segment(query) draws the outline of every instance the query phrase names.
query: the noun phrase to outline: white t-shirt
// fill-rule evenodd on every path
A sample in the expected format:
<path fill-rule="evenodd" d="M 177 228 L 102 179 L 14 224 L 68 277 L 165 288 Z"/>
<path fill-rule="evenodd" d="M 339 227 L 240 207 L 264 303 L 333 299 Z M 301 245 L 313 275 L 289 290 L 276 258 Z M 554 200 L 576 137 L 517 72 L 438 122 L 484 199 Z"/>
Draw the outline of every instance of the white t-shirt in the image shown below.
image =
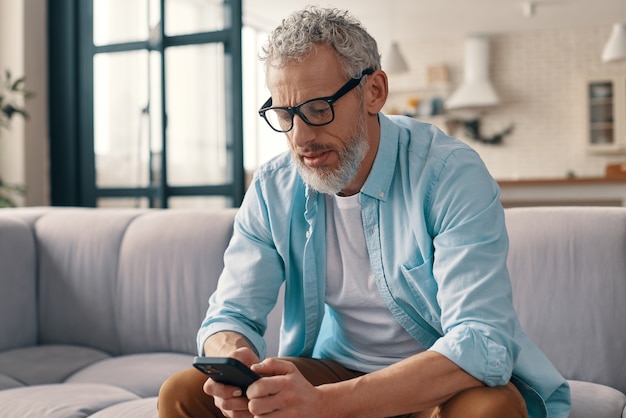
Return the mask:
<path fill-rule="evenodd" d="M 327 219 L 326 217 L 327 253 L 326 302 L 331 310 L 337 337 L 325 342 L 320 352 L 323 357 L 332 359 L 351 369 L 368 372 L 380 369 L 419 352 L 424 351 L 424 347 L 408 334 L 397 321 L 386 306 L 377 288 L 371 268 L 362 223 L 359 194 L 347 197 L 326 196 Z"/>

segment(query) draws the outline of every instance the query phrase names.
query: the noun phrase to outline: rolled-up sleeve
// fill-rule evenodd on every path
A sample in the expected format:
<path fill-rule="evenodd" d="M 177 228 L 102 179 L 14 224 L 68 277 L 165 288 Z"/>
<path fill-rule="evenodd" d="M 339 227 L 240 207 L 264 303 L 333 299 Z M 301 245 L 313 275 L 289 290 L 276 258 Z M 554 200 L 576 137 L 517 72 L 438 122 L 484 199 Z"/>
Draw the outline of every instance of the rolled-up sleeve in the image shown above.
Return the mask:
<path fill-rule="evenodd" d="M 199 354 L 203 354 L 203 346 L 207 338 L 216 333 L 224 331 L 233 331 L 241 334 L 249 340 L 261 358 L 265 356 L 266 346 L 263 336 L 267 327 L 267 316 L 274 306 L 284 277 L 284 264 L 274 245 L 266 215 L 267 211 L 262 200 L 253 185 L 247 194 L 242 205 L 235 218 L 233 236 L 224 256 L 224 269 L 220 277 L 216 291 L 210 297 L 207 313 L 197 334 L 197 346 Z"/>
<path fill-rule="evenodd" d="M 519 349 L 514 336 L 517 329 L 517 318 L 513 307 L 511 285 L 506 264 L 508 241 L 504 220 L 504 213 L 500 203 L 498 186 L 473 151 L 459 150 L 450 155 L 444 165 L 433 191 L 430 217 L 433 227 L 433 275 L 437 285 L 437 302 L 441 310 L 441 328 L 444 334 L 430 349 L 438 352 L 447 357 L 471 375 L 490 386 L 504 385 L 510 380 Z"/>

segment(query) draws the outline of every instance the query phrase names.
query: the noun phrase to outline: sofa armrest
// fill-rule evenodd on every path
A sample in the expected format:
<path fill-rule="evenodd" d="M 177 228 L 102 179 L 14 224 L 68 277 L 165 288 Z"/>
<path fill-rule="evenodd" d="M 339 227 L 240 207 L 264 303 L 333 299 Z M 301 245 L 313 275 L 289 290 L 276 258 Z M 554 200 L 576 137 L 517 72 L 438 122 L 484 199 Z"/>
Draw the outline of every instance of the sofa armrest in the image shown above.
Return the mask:
<path fill-rule="evenodd" d="M 10 216 L 0 216 L 0 351 L 35 343 L 37 339 L 37 310 L 36 281 L 37 263 L 35 238 L 30 224 L 22 219 Z"/>
<path fill-rule="evenodd" d="M 626 395 L 615 389 L 604 385 L 580 381 L 570 380 L 569 382 L 572 395 L 572 409 L 570 414 L 570 418 L 623 418 L 626 410 Z"/>

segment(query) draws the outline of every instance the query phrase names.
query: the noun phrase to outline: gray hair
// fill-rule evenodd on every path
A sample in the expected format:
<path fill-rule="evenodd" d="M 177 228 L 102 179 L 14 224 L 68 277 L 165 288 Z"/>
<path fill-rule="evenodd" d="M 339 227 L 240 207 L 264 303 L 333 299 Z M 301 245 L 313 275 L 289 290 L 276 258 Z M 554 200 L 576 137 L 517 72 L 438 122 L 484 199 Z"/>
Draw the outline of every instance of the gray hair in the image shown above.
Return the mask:
<path fill-rule="evenodd" d="M 376 41 L 366 30 L 359 21 L 350 15 L 347 11 L 331 8 L 321 8 L 313 6 L 309 6 L 288 16 L 270 35 L 266 44 L 263 48 L 260 58 L 268 66 L 282 67 L 291 61 L 297 61 L 301 60 L 312 51 L 316 44 L 324 44 L 332 47 L 337 53 L 345 73 L 346 77 L 357 77 L 366 68 L 381 69 L 380 58 Z"/>

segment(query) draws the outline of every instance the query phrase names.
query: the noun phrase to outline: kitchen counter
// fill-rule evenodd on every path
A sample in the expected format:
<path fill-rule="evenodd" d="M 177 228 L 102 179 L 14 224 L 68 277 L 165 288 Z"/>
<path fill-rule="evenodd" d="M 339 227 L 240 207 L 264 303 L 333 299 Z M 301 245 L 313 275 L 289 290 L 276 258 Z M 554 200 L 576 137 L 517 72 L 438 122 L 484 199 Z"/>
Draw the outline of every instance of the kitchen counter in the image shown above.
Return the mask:
<path fill-rule="evenodd" d="M 609 177 L 591 177 L 587 178 L 573 178 L 498 180 L 501 190 L 501 200 L 504 207 L 521 206 L 566 206 L 570 205 L 579 206 L 626 206 L 626 177 L 613 178 Z"/>

